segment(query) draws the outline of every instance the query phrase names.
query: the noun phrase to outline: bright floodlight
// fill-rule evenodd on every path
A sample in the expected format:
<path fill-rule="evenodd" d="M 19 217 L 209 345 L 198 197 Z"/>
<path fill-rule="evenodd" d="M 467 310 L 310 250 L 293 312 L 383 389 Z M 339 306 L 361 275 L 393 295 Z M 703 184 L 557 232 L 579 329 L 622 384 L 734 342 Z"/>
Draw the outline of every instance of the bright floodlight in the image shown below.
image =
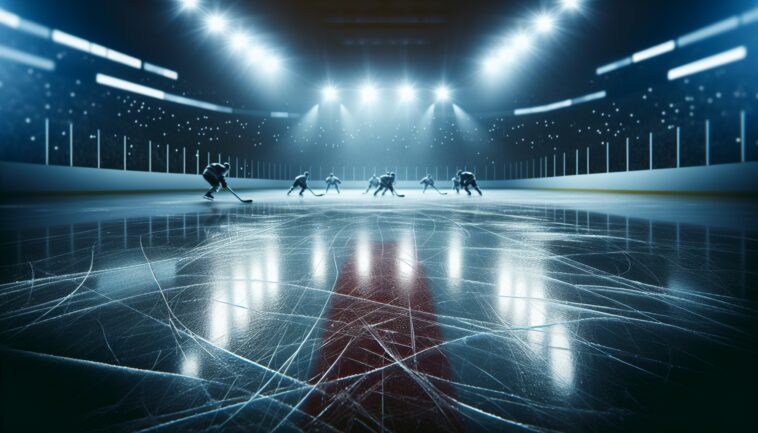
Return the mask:
<path fill-rule="evenodd" d="M 338 89 L 334 86 L 330 85 L 326 85 L 322 90 L 323 99 L 326 101 L 331 102 L 337 100 L 338 96 Z"/>
<path fill-rule="evenodd" d="M 259 44 L 254 44 L 248 51 L 247 55 L 249 63 L 257 63 L 263 60 L 266 55 L 265 50 Z"/>
<path fill-rule="evenodd" d="M 514 48 L 506 44 L 500 48 L 497 52 L 497 60 L 501 63 L 511 63 L 514 59 Z"/>
<path fill-rule="evenodd" d="M 550 33 L 554 28 L 554 18 L 548 14 L 545 13 L 538 16 L 535 21 L 535 26 L 537 31 L 541 33 Z"/>
<path fill-rule="evenodd" d="M 527 50 L 531 47 L 532 41 L 529 35 L 525 33 L 520 33 L 514 37 L 513 42 L 515 48 L 519 50 Z"/>
<path fill-rule="evenodd" d="M 360 92 L 361 98 L 363 103 L 370 103 L 375 101 L 377 97 L 377 91 L 374 86 L 370 84 L 366 84 L 361 88 Z"/>
<path fill-rule="evenodd" d="M 448 87 L 443 85 L 436 88 L 435 92 L 436 98 L 438 102 L 445 102 L 449 100 L 450 98 L 450 91 Z"/>
<path fill-rule="evenodd" d="M 483 71 L 487 74 L 493 74 L 497 71 L 498 67 L 498 62 L 495 58 L 489 57 L 482 62 L 482 67 Z"/>
<path fill-rule="evenodd" d="M 193 10 L 197 8 L 199 4 L 199 0 L 180 0 L 181 5 L 182 9 L 189 10 Z"/>
<path fill-rule="evenodd" d="M 273 73 L 278 72 L 281 68 L 282 64 L 282 60 L 278 56 L 274 54 L 270 54 L 265 56 L 263 60 L 263 65 L 267 73 Z"/>
<path fill-rule="evenodd" d="M 226 19 L 221 15 L 215 13 L 210 15 L 206 19 L 206 26 L 209 32 L 214 33 L 218 33 L 223 32 L 226 28 Z"/>
<path fill-rule="evenodd" d="M 415 89 L 409 84 L 403 84 L 398 87 L 398 93 L 401 101 L 405 102 L 409 102 L 415 99 Z"/>
<path fill-rule="evenodd" d="M 238 51 L 245 47 L 249 39 L 247 35 L 243 32 L 239 31 L 232 35 L 230 42 L 231 49 L 235 51 Z"/>
<path fill-rule="evenodd" d="M 579 8 L 580 4 L 580 0 L 561 0 L 562 7 L 565 9 L 575 10 Z"/>

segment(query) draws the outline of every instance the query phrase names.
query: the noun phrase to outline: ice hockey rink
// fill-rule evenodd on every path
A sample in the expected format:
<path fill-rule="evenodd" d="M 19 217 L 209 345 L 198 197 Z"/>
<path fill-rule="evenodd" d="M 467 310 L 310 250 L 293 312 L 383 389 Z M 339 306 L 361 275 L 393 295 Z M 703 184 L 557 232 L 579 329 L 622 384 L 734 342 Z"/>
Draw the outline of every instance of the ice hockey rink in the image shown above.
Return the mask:
<path fill-rule="evenodd" d="M 757 233 L 754 226 L 758 205 L 749 199 L 522 191 L 484 191 L 484 197 L 446 196 L 409 190 L 406 198 L 370 197 L 354 189 L 322 197 L 289 197 L 278 191 L 239 192 L 256 201 L 247 205 L 222 192 L 212 204 L 194 193 L 57 197 L 16 201 L 13 213 L 2 212 L 0 311 L 4 390 L 15 389 L 4 410 L 31 431 L 391 431 L 631 431 L 652 425 L 656 431 L 727 431 L 754 421 Z"/>
<path fill-rule="evenodd" d="M 107 0 L 0 0 L 0 433 L 502 433 L 758 433 L 758 3 L 754 0 Z"/>

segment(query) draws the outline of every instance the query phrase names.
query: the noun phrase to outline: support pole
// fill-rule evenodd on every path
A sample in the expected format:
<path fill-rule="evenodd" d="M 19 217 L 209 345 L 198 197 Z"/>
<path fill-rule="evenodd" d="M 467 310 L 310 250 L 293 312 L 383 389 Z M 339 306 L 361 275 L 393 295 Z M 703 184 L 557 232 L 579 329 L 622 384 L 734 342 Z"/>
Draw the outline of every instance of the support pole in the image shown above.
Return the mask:
<path fill-rule="evenodd" d="M 49 166 L 49 120 L 47 117 L 45 120 L 45 164 Z"/>
<path fill-rule="evenodd" d="M 575 170 L 575 175 L 579 175 L 579 151 L 580 150 L 576 149 L 575 154 L 575 161 L 576 165 Z"/>
<path fill-rule="evenodd" d="M 149 142 L 149 164 L 148 171 L 151 172 L 152 172 L 152 143 L 150 139 Z"/>
<path fill-rule="evenodd" d="M 705 134 L 706 138 L 705 145 L 705 165 L 708 166 L 710 165 L 710 121 L 706 119 L 705 124 Z"/>
<path fill-rule="evenodd" d="M 676 167 L 679 168 L 681 167 L 680 155 L 681 145 L 681 134 L 680 127 L 676 127 Z"/>
<path fill-rule="evenodd" d="M 69 124 L 69 153 L 70 159 L 69 157 L 70 166 L 73 166 L 73 124 L 71 121 Z"/>
<path fill-rule="evenodd" d="M 589 147 L 586 147 L 586 174 L 590 174 L 590 158 Z"/>
<path fill-rule="evenodd" d="M 653 134 L 651 131 L 649 134 L 649 170 L 653 170 Z"/>
<path fill-rule="evenodd" d="M 101 168 L 101 133 L 100 129 L 97 129 L 97 168 Z"/>
<path fill-rule="evenodd" d="M 606 145 L 606 173 L 609 173 L 610 171 L 610 165 L 609 167 L 610 159 L 610 142 L 606 142 L 605 147 Z"/>
<path fill-rule="evenodd" d="M 628 172 L 630 167 L 629 158 L 629 139 L 627 136 L 626 141 L 626 171 Z"/>
<path fill-rule="evenodd" d="M 123 139 L 123 170 L 126 171 L 127 169 L 127 138 L 124 134 Z"/>
<path fill-rule="evenodd" d="M 167 143 L 166 145 L 166 173 L 169 173 L 170 171 L 170 147 Z"/>
<path fill-rule="evenodd" d="M 183 147 L 183 174 L 186 174 L 186 147 Z"/>
<path fill-rule="evenodd" d="M 740 133 L 741 155 L 741 162 L 746 162 L 746 113 L 743 109 L 740 113 Z"/>

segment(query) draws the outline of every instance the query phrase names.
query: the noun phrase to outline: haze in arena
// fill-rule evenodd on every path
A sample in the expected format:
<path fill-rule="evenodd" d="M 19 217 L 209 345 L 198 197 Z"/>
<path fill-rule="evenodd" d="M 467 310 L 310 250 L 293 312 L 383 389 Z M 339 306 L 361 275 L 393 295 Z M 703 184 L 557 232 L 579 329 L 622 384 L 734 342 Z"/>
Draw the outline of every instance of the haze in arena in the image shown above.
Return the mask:
<path fill-rule="evenodd" d="M 756 432 L 758 421 L 758 1 L 749 0 L 0 0 L 0 431 L 13 432 Z"/>

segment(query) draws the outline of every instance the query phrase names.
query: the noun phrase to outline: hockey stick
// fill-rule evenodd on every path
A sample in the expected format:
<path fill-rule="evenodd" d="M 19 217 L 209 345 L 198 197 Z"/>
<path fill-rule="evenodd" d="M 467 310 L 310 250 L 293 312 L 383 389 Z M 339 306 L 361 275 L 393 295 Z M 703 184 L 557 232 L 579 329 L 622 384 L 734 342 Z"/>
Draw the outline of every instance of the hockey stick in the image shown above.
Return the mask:
<path fill-rule="evenodd" d="M 246 200 L 239 197 L 232 189 L 227 186 L 226 189 L 239 200 L 244 203 L 252 203 L 253 201 L 252 199 L 248 199 Z"/>
<path fill-rule="evenodd" d="M 308 192 L 309 190 L 313 195 L 317 197 L 321 197 L 325 195 L 326 194 L 319 194 L 315 193 L 312 189 L 308 188 Z"/>

